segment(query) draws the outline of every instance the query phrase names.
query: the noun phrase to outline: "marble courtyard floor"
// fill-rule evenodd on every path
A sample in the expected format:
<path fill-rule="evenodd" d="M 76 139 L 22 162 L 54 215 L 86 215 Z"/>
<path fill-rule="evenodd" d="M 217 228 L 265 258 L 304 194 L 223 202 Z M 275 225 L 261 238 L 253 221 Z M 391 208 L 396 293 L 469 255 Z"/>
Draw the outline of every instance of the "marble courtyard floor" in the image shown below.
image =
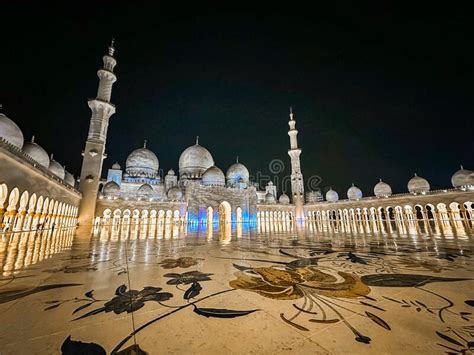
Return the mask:
<path fill-rule="evenodd" d="M 95 354 L 110 353 L 129 354 L 134 344 L 149 354 L 264 354 L 285 353 L 306 354 L 467 353 L 474 347 L 474 242 L 469 231 L 452 230 L 442 234 L 380 234 L 320 231 L 315 228 L 263 232 L 240 225 L 229 233 L 193 229 L 183 230 L 176 227 L 162 238 L 148 238 L 142 235 L 125 239 L 108 231 L 90 239 L 73 237 L 66 231 L 1 235 L 0 246 L 0 351 L 1 355 L 75 353 Z"/>

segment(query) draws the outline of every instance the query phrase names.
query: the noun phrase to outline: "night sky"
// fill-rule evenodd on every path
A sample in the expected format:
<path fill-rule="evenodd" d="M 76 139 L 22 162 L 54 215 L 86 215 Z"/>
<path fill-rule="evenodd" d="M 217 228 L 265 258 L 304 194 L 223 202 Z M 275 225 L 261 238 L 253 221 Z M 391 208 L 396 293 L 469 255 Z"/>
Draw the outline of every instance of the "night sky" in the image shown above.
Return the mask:
<path fill-rule="evenodd" d="M 282 159 L 289 170 L 288 107 L 293 106 L 302 150 L 301 163 L 304 176 L 319 175 L 323 179 L 320 187 L 324 190 L 331 186 L 343 195 L 353 181 L 368 196 L 379 178 L 391 184 L 395 192 L 406 192 L 406 183 L 415 172 L 428 179 L 434 188 L 450 187 L 450 177 L 461 165 L 474 170 L 473 127 L 474 108 L 473 67 L 474 60 L 471 15 L 466 9 L 431 8 L 398 8 L 394 5 L 360 8 L 339 4 L 333 8 L 305 8 L 289 2 L 285 8 L 247 6 L 224 8 L 212 3 L 191 9 L 182 1 L 177 8 L 133 2 L 127 5 L 114 2 L 77 3 L 63 8 L 34 5 L 19 2 L 2 4 L 0 67 L 0 102 L 4 107 L 3 111 L 19 125 L 27 140 L 34 133 L 37 142 L 76 175 L 80 173 L 81 155 L 88 129 L 90 116 L 87 99 L 95 96 L 98 82 L 96 74 L 111 38 L 116 37 L 117 77 L 111 97 L 118 111 L 110 121 L 104 172 L 117 160 L 124 168 L 126 156 L 146 139 L 160 161 L 160 168 L 177 170 L 179 154 L 200 136 L 200 143 L 211 151 L 217 166 L 225 171 L 237 154 L 253 175 L 259 170 L 266 175 L 271 159 Z"/>

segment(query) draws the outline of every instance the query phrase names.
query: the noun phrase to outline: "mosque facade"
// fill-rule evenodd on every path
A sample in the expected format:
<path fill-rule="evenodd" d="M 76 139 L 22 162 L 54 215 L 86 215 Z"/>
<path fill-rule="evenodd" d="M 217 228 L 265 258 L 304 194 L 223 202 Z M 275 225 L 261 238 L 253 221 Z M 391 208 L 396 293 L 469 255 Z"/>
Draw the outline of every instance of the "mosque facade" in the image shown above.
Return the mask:
<path fill-rule="evenodd" d="M 385 220 L 400 221 L 404 226 L 415 220 L 455 223 L 462 223 L 470 228 L 474 227 L 473 205 L 474 201 L 474 172 L 461 167 L 452 177 L 451 188 L 432 192 L 428 180 L 415 174 L 408 182 L 408 193 L 393 194 L 390 186 L 381 179 L 374 187 L 373 196 L 365 197 L 356 185 L 349 186 L 345 199 L 340 199 L 338 193 L 331 188 L 324 196 L 317 191 L 305 191 L 300 157 L 302 150 L 298 147 L 296 121 L 291 108 L 289 122 L 289 154 L 291 165 L 291 194 L 278 194 L 277 187 L 270 181 L 264 189 L 250 179 L 250 173 L 246 166 L 238 160 L 224 171 L 217 166 L 211 153 L 199 141 L 183 150 L 178 161 L 178 172 L 170 168 L 164 176 L 160 176 L 160 164 L 157 155 L 148 148 L 146 142 L 127 156 L 124 167 L 115 162 L 104 172 L 108 127 L 116 108 L 111 101 L 113 85 L 118 80 L 114 70 L 117 63 L 113 42 L 103 57 L 103 65 L 98 71 L 99 83 L 96 98 L 87 101 L 91 111 L 90 125 L 83 152 L 82 168 L 78 180 L 39 145 L 40 140 L 33 137 L 27 143 L 19 126 L 4 114 L 0 114 L 0 230 L 13 232 L 57 228 L 79 229 L 78 235 L 89 235 L 92 230 L 102 225 L 112 225 L 118 228 L 133 225 L 146 229 L 147 234 L 156 235 L 161 225 L 217 224 L 222 225 L 233 223 L 298 223 L 311 222 L 343 228 L 355 222 L 365 222 L 379 229 Z"/>

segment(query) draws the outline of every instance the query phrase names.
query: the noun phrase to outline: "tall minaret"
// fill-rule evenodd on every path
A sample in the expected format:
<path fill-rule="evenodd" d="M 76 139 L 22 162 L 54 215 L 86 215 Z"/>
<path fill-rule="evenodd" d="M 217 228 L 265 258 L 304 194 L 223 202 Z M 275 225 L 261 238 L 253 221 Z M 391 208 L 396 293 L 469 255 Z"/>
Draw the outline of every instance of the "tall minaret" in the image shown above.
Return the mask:
<path fill-rule="evenodd" d="M 297 140 L 297 136 L 298 132 L 295 128 L 296 122 L 294 119 L 292 108 L 290 106 L 290 113 L 289 115 L 290 119 L 288 123 L 290 129 L 288 132 L 290 139 L 290 149 L 287 151 L 291 159 L 291 165 L 292 169 L 291 178 L 291 182 L 292 198 L 295 208 L 296 219 L 300 221 L 304 221 L 304 187 L 303 176 L 301 172 L 300 163 L 300 159 L 301 149 L 298 148 Z"/>
<path fill-rule="evenodd" d="M 105 148 L 109 119 L 115 112 L 115 107 L 110 101 L 113 83 L 118 79 L 112 71 L 117 63 L 114 57 L 114 39 L 108 49 L 108 54 L 103 56 L 103 68 L 98 70 L 99 84 L 96 99 L 88 99 L 88 105 L 92 112 L 88 136 L 86 142 L 83 154 L 83 161 L 80 179 L 79 189 L 83 195 L 79 209 L 79 235 L 89 236 L 93 225 L 96 206 L 96 201 L 98 194 L 98 189 L 102 171 L 103 159 L 105 159 Z"/>

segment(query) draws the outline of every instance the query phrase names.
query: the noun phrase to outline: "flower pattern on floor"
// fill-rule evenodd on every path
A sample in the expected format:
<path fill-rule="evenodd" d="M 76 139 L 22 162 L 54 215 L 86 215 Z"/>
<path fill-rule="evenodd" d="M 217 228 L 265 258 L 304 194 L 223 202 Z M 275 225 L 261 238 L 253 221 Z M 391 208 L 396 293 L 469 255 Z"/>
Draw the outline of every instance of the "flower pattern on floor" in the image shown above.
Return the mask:
<path fill-rule="evenodd" d="M 67 333 L 55 345 L 57 349 L 92 349 L 117 354 L 133 351 L 153 353 L 156 349 L 149 342 L 163 344 L 165 330 L 177 319 L 188 318 L 183 327 L 200 324 L 204 327 L 227 324 L 242 332 L 239 321 L 290 330 L 308 337 L 334 327 L 339 342 L 347 349 L 354 343 L 360 352 L 391 341 L 403 328 L 399 321 L 403 316 L 424 328 L 425 324 L 433 328 L 424 332 L 425 343 L 448 353 L 467 353 L 473 349 L 473 299 L 467 290 L 472 289 L 474 266 L 472 261 L 473 245 L 461 239 L 454 242 L 420 238 L 413 243 L 407 238 L 379 239 L 374 237 L 362 242 L 353 240 L 349 236 L 342 240 L 316 240 L 286 235 L 283 239 L 278 237 L 234 239 L 230 244 L 210 239 L 144 240 L 104 242 L 98 240 L 48 261 L 16 274 L 5 273 L 0 280 L 0 305 L 19 314 L 26 308 L 31 312 L 44 311 L 45 326 Z M 94 335 L 96 325 L 112 319 L 114 326 L 124 327 L 126 336 L 110 336 L 111 344 Z M 81 329 L 92 330 L 92 337 L 85 336 Z M 322 343 L 332 338 L 326 336 L 315 340 Z M 135 316 L 133 331 L 130 317 Z M 45 306 L 30 308 L 29 304 Z M 458 288 L 464 292 L 457 297 Z M 42 331 L 31 329 L 41 336 Z"/>
<path fill-rule="evenodd" d="M 165 259 L 160 262 L 159 265 L 166 269 L 181 268 L 189 268 L 189 267 L 197 265 L 202 259 L 190 257 L 180 257 L 176 259 Z"/>

